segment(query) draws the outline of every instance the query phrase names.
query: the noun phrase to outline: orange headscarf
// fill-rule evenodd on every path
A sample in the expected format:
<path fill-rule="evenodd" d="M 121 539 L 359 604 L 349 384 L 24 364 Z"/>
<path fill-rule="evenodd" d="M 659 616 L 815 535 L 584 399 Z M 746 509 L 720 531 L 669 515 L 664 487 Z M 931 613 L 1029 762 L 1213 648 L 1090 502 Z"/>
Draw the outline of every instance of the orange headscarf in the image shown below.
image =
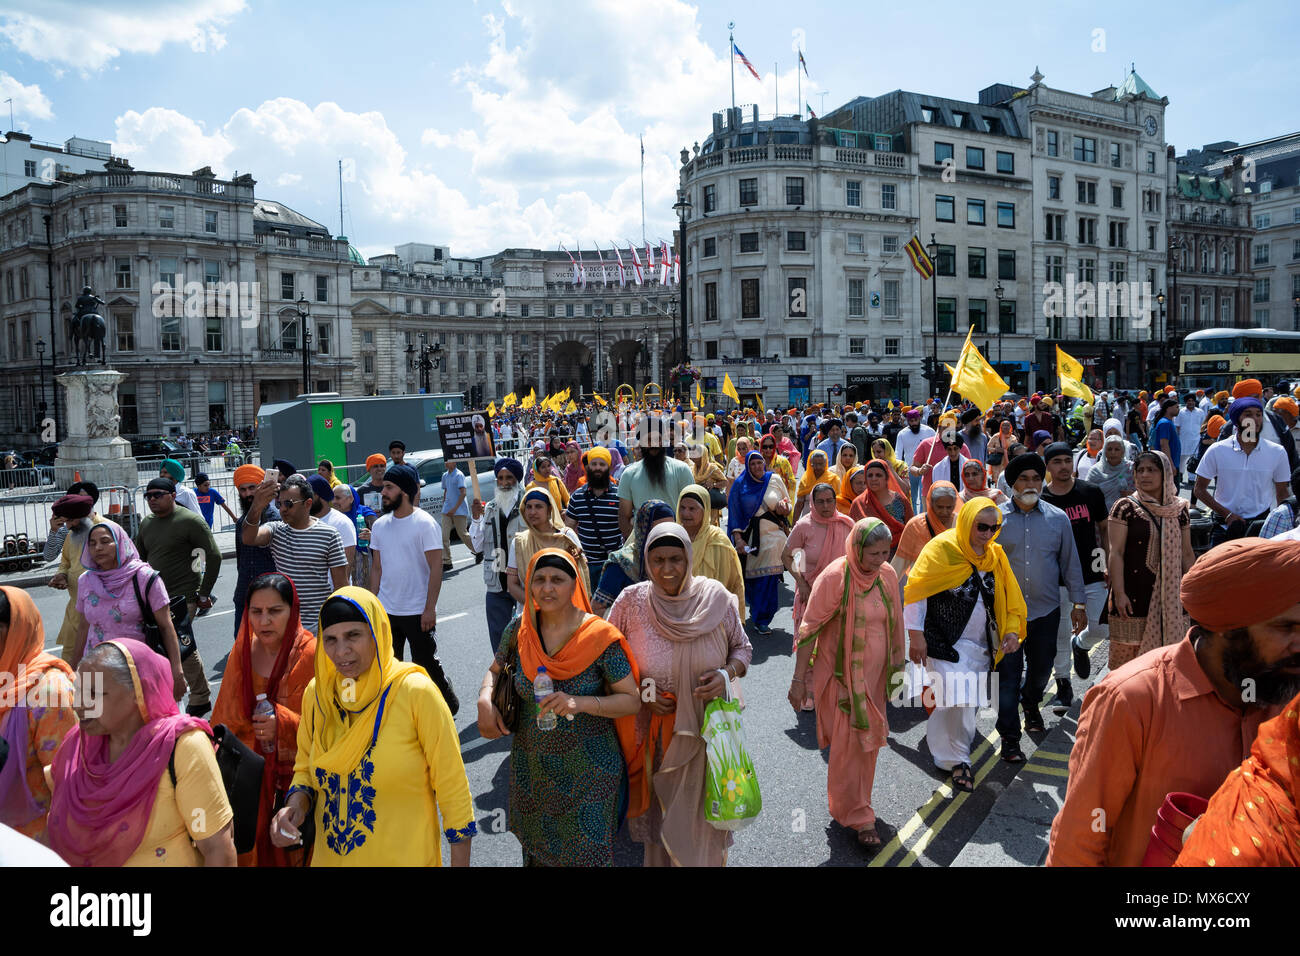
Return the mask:
<path fill-rule="evenodd" d="M 1300 866 L 1300 808 L 1297 804 L 1297 777 L 1300 773 L 1300 695 L 1289 702 L 1282 714 L 1260 725 L 1250 756 L 1229 775 L 1210 800 L 1206 812 L 1199 818 L 1175 865 L 1180 866 L 1240 866 L 1265 867 Z"/>
<path fill-rule="evenodd" d="M 872 459 L 864 468 L 876 463 L 883 467 L 889 486 L 904 501 L 904 518 L 900 521 L 879 504 L 869 486 L 864 492 L 853 500 L 849 515 L 855 522 L 865 517 L 876 517 L 885 523 L 891 531 L 894 550 L 898 546 L 904 526 L 914 516 L 910 495 L 902 489 L 899 479 L 889 464 L 878 459 Z"/>
<path fill-rule="evenodd" d="M 913 516 L 905 525 L 896 550 L 896 556 L 904 561 L 904 573 L 908 570 L 928 541 L 941 532 L 955 526 L 956 517 L 960 509 L 961 502 L 955 485 L 948 481 L 938 480 L 933 483 L 926 495 L 926 513 Z M 930 520 L 933 513 L 933 498 L 935 489 L 947 488 L 954 496 L 954 510 L 947 526 L 938 527 Z"/>
<path fill-rule="evenodd" d="M 0 694 L 0 722 L 18 702 L 24 702 L 29 692 L 49 669 L 61 670 L 70 678 L 75 675 L 71 666 L 61 659 L 43 651 L 45 635 L 41 617 L 33 601 L 26 591 L 15 587 L 5 586 L 0 588 L 8 600 L 10 608 L 10 622 L 7 633 L 0 645 L 0 674 L 11 675 L 12 683 L 7 683 L 4 693 Z M 26 758 L 19 754 L 11 754 L 10 759 L 21 760 Z"/>
<path fill-rule="evenodd" d="M 853 501 L 856 496 L 852 489 L 852 479 L 859 472 L 864 471 L 865 465 L 855 465 L 845 474 L 844 478 L 839 484 L 836 501 L 837 509 L 840 513 L 847 516 L 851 509 Z"/>

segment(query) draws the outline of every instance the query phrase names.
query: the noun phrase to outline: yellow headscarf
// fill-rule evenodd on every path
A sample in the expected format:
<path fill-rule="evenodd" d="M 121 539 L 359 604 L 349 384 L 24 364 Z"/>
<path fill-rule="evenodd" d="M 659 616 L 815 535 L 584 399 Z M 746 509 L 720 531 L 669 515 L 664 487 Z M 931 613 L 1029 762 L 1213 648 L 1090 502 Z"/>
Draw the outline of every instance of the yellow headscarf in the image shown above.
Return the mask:
<path fill-rule="evenodd" d="M 887 456 L 884 460 L 891 466 L 901 479 L 907 480 L 911 477 L 907 464 L 900 460 L 890 441 L 882 437 L 871 439 L 869 448 L 873 449 L 876 443 L 882 444 L 886 450 Z"/>
<path fill-rule="evenodd" d="M 326 654 L 323 632 L 317 642 L 314 667 L 312 722 L 309 767 L 344 776 L 357 767 L 376 735 L 382 720 L 380 705 L 388 690 L 413 673 L 426 673 L 420 665 L 395 659 L 388 614 L 373 593 L 357 586 L 344 586 L 330 596 L 346 599 L 360 610 L 369 623 L 376 646 L 375 658 L 366 674 L 354 683 L 342 677 Z M 343 711 L 352 716 L 350 720 L 343 716 Z"/>
<path fill-rule="evenodd" d="M 515 534 L 514 540 L 516 568 L 526 572 L 533 556 L 542 549 L 553 548 L 565 551 L 573 555 L 584 586 L 589 594 L 591 589 L 588 567 L 583 553 L 568 536 L 561 509 L 550 490 L 545 485 L 537 484 L 527 488 L 520 503 L 521 516 L 529 496 L 538 494 L 546 496 L 549 509 L 548 518 L 551 530 L 536 531 L 526 524 L 524 530 Z"/>
<path fill-rule="evenodd" d="M 965 503 L 958 515 L 955 528 L 941 532 L 926 544 L 909 573 L 904 592 L 905 603 L 914 603 L 959 586 L 969 578 L 973 568 L 983 573 L 992 571 L 995 579 L 995 602 L 998 634 L 1001 639 L 1009 633 L 1017 633 L 1023 643 L 1027 618 L 1027 607 L 1019 584 L 1012 572 L 1003 548 L 995 542 L 997 534 L 989 542 L 982 556 L 977 556 L 971 547 L 970 539 L 976 516 L 986 509 L 998 514 L 999 533 L 1003 517 L 993 501 L 985 497 L 977 497 Z M 1004 655 L 999 645 L 995 650 L 995 666 Z"/>
<path fill-rule="evenodd" d="M 744 578 L 735 547 L 721 528 L 711 523 L 711 509 L 709 491 L 700 485 L 692 484 L 685 487 L 678 496 L 676 512 L 679 516 L 682 499 L 690 494 L 704 510 L 703 522 L 700 530 L 691 540 L 692 572 L 695 576 L 707 577 L 718 581 L 737 596 L 741 621 L 745 616 Z"/>
<path fill-rule="evenodd" d="M 820 477 L 816 476 L 811 467 L 811 463 L 814 458 L 819 456 L 824 460 L 829 458 L 824 450 L 815 449 L 808 455 L 808 464 L 799 482 L 796 498 L 806 497 L 818 483 L 825 483 L 831 485 L 838 495 L 840 484 L 840 477 L 827 466 Z"/>

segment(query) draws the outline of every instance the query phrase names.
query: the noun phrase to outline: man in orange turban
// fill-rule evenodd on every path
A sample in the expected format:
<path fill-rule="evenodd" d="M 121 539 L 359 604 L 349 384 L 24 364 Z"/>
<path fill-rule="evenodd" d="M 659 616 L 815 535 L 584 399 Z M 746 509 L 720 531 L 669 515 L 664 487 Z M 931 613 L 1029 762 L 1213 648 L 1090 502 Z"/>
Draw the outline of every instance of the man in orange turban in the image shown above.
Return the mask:
<path fill-rule="evenodd" d="M 1261 724 L 1281 712 L 1284 704 L 1300 690 L 1300 541 L 1244 539 L 1224 543 L 1203 555 L 1182 579 L 1179 596 L 1193 623 L 1185 640 L 1146 653 L 1107 675 L 1085 697 L 1069 767 L 1069 781 L 1065 801 L 1052 826 L 1047 864 L 1062 866 L 1138 866 L 1143 860 L 1157 813 L 1170 792 L 1186 792 L 1207 799 L 1244 757 Z"/>
<path fill-rule="evenodd" d="M 1231 398 L 1236 399 L 1246 397 L 1261 398 L 1263 390 L 1261 382 L 1257 379 L 1250 378 L 1242 380 L 1234 385 L 1231 392 Z"/>

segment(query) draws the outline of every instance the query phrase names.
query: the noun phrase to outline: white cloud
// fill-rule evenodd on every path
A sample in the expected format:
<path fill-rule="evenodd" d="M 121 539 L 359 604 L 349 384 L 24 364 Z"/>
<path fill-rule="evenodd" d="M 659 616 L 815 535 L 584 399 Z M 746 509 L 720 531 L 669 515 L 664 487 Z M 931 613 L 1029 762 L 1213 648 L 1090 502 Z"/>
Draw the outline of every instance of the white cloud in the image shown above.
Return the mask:
<path fill-rule="evenodd" d="M 155 54 L 165 46 L 182 42 L 196 52 L 222 49 L 227 41 L 220 27 L 246 8 L 245 0 L 208 0 L 200 5 L 178 0 L 137 0 L 127 5 L 99 0 L 43 0 L 38 4 L 18 3 L 11 0 L 0 0 L 0 35 L 20 52 L 39 61 L 86 72 L 97 71 L 122 54 Z"/>
<path fill-rule="evenodd" d="M 208 135 L 199 123 L 175 110 L 153 107 L 141 113 L 129 111 L 117 119 L 113 149 L 114 155 L 124 156 L 138 168 L 175 172 L 189 172 L 204 166 L 221 167 L 234 148 L 221 132 Z"/>
<path fill-rule="evenodd" d="M 20 128 L 24 128 L 24 121 L 28 119 L 48 120 L 54 118 L 50 101 L 41 91 L 39 85 L 25 85 L 4 71 L 0 71 L 0 101 L 12 98 L 15 122 Z"/>
<path fill-rule="evenodd" d="M 279 187 L 296 186 L 302 182 L 303 178 L 301 174 L 289 173 L 284 173 L 275 179 L 275 185 Z"/>

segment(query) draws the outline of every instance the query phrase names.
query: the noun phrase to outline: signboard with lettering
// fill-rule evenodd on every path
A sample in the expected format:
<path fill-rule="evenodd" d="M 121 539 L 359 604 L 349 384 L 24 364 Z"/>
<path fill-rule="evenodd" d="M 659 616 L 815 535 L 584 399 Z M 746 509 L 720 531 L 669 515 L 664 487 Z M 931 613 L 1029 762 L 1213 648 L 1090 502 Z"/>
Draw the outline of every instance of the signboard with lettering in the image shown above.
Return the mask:
<path fill-rule="evenodd" d="M 454 460 L 463 462 L 472 459 L 494 459 L 495 454 L 489 414 L 485 411 L 475 411 L 438 416 L 437 421 L 439 439 L 443 452 L 444 461 Z"/>
<path fill-rule="evenodd" d="M 752 377 L 738 376 L 736 380 L 736 386 L 739 391 L 759 391 L 765 388 L 762 377 Z"/>

